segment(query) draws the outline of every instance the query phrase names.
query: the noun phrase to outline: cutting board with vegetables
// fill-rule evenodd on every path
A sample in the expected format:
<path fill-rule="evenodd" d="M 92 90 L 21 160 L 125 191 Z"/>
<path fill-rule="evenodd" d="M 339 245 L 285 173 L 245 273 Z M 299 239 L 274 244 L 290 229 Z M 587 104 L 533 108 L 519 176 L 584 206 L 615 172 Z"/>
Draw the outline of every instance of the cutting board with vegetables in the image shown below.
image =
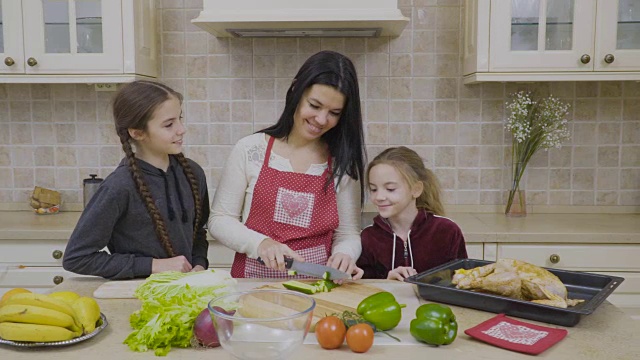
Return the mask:
<path fill-rule="evenodd" d="M 358 282 L 346 282 L 339 286 L 334 288 L 329 292 L 320 292 L 310 295 L 316 302 L 316 307 L 314 311 L 314 316 L 312 322 L 312 329 L 315 325 L 315 323 L 325 316 L 334 313 L 341 313 L 344 311 L 356 312 L 358 304 L 365 298 L 370 295 L 380 292 L 385 290 L 378 287 L 364 283 Z M 285 290 L 283 282 L 271 283 L 257 287 L 259 289 L 280 289 Z M 318 280 L 299 280 L 300 282 L 313 283 Z"/>

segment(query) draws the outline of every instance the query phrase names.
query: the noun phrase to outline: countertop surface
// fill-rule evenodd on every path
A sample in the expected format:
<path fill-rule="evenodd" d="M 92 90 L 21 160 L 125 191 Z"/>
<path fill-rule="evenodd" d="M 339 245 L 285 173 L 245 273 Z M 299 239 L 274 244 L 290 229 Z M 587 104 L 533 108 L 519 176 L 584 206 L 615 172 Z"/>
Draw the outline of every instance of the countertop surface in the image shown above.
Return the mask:
<path fill-rule="evenodd" d="M 635 321 L 615 306 L 606 301 L 591 314 L 583 317 L 575 327 L 569 327 L 567 337 L 536 357 L 546 359 L 607 359 L 626 360 L 637 359 L 640 352 L 640 322 Z M 533 359 L 530 355 L 521 354 L 495 347 L 473 339 L 463 331 L 495 316 L 493 313 L 452 306 L 459 324 L 458 338 L 448 346 L 433 347 L 421 344 L 409 345 L 375 345 L 366 353 L 361 355 L 351 352 L 346 345 L 336 350 L 325 350 L 316 345 L 302 345 L 291 358 L 310 360 L 331 358 L 332 360 L 361 358 L 374 359 L 470 359 Z M 21 349 L 0 345 L 0 359 L 23 360 L 58 359 L 73 360 L 100 359 L 158 359 L 151 350 L 145 353 L 134 353 L 122 342 L 131 331 L 129 324 L 129 315 L 140 307 L 140 301 L 133 299 L 98 299 L 102 311 L 110 322 L 105 330 L 92 339 L 68 347 Z M 231 359 L 230 355 L 222 348 L 199 350 L 189 349 L 172 349 L 166 357 L 168 359 Z M 99 278 L 71 278 L 52 290 L 67 290 L 75 291 L 83 295 L 91 296 L 94 290 L 106 280 Z M 260 280 L 240 280 L 246 286 L 261 286 Z M 527 320 L 523 320 L 530 323 L 535 323 L 545 326 L 560 327 Z M 409 288 L 414 285 L 401 283 Z M 373 284 L 381 281 L 367 281 Z"/>
<path fill-rule="evenodd" d="M 467 243 L 488 242 L 544 242 L 585 243 L 640 243 L 640 214 L 529 214 L 525 217 L 517 218 L 508 217 L 500 213 L 466 213 L 460 212 L 447 215 L 461 227 Z M 29 211 L 0 211 L 0 240 L 32 239 L 37 240 L 49 239 L 60 240 L 68 240 L 80 216 L 80 212 L 63 212 L 53 215 L 37 215 Z M 375 213 L 363 213 L 363 224 L 368 224 Z"/>

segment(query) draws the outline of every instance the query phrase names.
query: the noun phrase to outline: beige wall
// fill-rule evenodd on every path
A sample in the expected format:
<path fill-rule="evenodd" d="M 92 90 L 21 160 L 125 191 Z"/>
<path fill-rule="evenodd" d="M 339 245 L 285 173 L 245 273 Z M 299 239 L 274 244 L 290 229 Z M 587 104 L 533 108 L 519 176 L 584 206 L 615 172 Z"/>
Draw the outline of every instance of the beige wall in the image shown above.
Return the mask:
<path fill-rule="evenodd" d="M 560 150 L 541 151 L 530 163 L 524 183 L 530 205 L 640 205 L 640 82 L 563 82 L 559 83 L 462 85 L 460 70 L 461 0 L 400 0 L 402 11 L 413 19 L 400 38 L 356 39 L 218 39 L 189 24 L 202 6 L 201 0 L 158 1 L 161 39 L 161 79 L 186 95 L 184 106 L 188 128 L 186 153 L 205 168 L 212 192 L 231 146 L 240 138 L 274 122 L 283 106 L 284 93 L 300 64 L 311 54 L 322 49 L 330 49 L 346 53 L 356 64 L 360 81 L 366 137 L 370 158 L 389 145 L 407 145 L 419 152 L 440 177 L 448 204 L 502 204 L 505 189 L 509 186 L 509 135 L 503 131 L 504 105 L 508 94 L 517 89 L 529 88 L 559 96 L 571 103 L 572 140 Z M 108 101 L 112 93 L 96 92 L 88 85 L 32 85 L 0 84 L 0 202 L 23 202 L 35 184 L 63 191 L 66 202 L 81 202 L 81 180 L 94 171 L 106 177 L 123 156 L 108 113 Z"/>

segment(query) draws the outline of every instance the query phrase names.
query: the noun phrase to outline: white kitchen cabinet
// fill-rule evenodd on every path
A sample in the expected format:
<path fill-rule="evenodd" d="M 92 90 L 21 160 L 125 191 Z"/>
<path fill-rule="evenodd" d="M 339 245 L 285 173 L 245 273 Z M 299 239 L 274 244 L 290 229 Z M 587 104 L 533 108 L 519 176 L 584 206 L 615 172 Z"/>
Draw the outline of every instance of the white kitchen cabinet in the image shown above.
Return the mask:
<path fill-rule="evenodd" d="M 208 253 L 207 255 L 209 262 L 209 268 L 230 270 L 235 256 L 235 251 L 234 251 L 223 245 L 219 242 L 214 240 L 210 240 L 209 243 Z"/>
<path fill-rule="evenodd" d="M 464 58 L 464 83 L 472 83 L 490 81 L 563 81 L 640 80 L 640 0 L 465 0 L 465 22 L 463 54 Z"/>
<path fill-rule="evenodd" d="M 605 274 L 622 277 L 626 280 L 606 299 L 629 313 L 636 319 L 640 320 L 640 264 L 637 260 L 640 256 L 640 244 L 556 244 L 522 243 L 485 243 L 484 255 L 486 260 L 495 261 L 502 258 L 508 258 L 522 260 L 538 266 L 575 271 L 581 271 Z"/>
<path fill-rule="evenodd" d="M 16 287 L 22 287 L 38 292 L 46 292 L 69 277 L 79 277 L 80 275 L 66 271 L 62 267 L 62 260 L 67 243 L 67 239 L 44 239 L 40 240 L 30 239 L 18 239 L 16 240 L 0 240 L 0 296 L 6 291 Z M 208 257 L 210 264 L 210 268 L 230 270 L 234 258 L 235 252 L 216 241 L 209 239 Z"/>
<path fill-rule="evenodd" d="M 151 0 L 0 0 L 1 11 L 0 54 L 2 61 L 0 65 L 0 82 L 71 83 L 114 83 L 131 81 L 137 78 L 157 77 L 157 60 L 155 18 L 155 2 Z"/>
<path fill-rule="evenodd" d="M 477 259 L 481 260 L 484 259 L 483 248 L 484 250 L 484 248 L 482 243 L 466 243 L 466 247 L 467 253 L 469 259 Z"/>
<path fill-rule="evenodd" d="M 54 286 L 64 281 L 66 277 L 79 275 L 67 272 L 62 267 L 62 260 L 67 240 L 28 240 L 22 239 L 18 240 L 0 240 L 0 295 L 12 288 L 21 287 L 37 292 L 45 292 Z"/>

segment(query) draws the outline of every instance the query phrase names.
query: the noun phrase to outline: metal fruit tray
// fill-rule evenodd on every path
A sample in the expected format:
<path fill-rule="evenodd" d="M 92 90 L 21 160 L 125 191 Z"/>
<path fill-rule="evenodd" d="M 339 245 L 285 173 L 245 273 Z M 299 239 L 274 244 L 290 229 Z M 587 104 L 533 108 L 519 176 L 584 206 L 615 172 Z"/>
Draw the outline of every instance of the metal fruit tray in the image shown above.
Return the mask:
<path fill-rule="evenodd" d="M 25 342 L 13 341 L 7 340 L 0 338 L 0 344 L 8 345 L 10 346 L 26 348 L 37 347 L 55 347 L 66 346 L 82 342 L 94 337 L 101 332 L 108 326 L 108 322 L 105 315 L 101 313 L 100 316 L 100 320 L 98 320 L 98 326 L 91 333 L 80 336 L 69 340 L 52 342 Z"/>
<path fill-rule="evenodd" d="M 474 259 L 458 259 L 405 279 L 406 282 L 417 284 L 420 295 L 427 300 L 498 313 L 564 326 L 575 326 L 580 320 L 582 316 L 590 314 L 624 281 L 622 277 L 556 269 L 545 268 L 559 278 L 566 287 L 569 299 L 581 299 L 585 301 L 573 307 L 562 308 L 480 292 L 458 289 L 451 282 L 455 269 L 470 269 L 489 264 L 494 262 Z"/>

